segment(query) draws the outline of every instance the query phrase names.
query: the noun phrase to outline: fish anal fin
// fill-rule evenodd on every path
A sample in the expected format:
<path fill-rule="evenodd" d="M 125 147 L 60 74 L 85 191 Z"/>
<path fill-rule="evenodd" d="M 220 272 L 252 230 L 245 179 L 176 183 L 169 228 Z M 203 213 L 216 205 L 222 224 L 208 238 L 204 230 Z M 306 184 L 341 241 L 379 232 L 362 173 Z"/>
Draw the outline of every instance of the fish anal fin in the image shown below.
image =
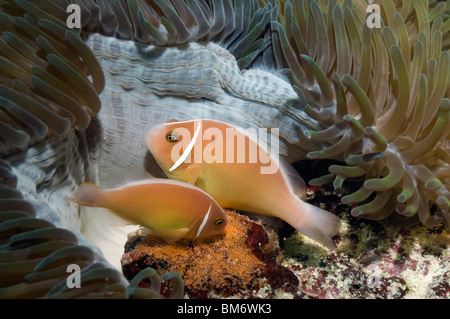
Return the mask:
<path fill-rule="evenodd" d="M 330 249 L 335 249 L 335 245 L 332 239 L 333 236 L 337 235 L 340 227 L 340 222 L 339 218 L 327 211 L 308 203 L 304 202 L 299 205 L 298 211 L 290 214 L 290 216 L 286 216 L 288 220 L 285 220 L 292 226 L 308 237 L 320 243 Z"/>

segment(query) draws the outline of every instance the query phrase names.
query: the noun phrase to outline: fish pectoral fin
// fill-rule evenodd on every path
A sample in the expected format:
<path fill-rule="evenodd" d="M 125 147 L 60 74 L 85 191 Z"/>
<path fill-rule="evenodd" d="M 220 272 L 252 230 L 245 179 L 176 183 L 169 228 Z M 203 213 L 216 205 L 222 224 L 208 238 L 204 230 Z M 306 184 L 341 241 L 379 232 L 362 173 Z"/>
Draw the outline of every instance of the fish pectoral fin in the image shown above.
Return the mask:
<path fill-rule="evenodd" d="M 186 168 L 185 171 L 185 177 L 188 183 L 194 186 L 204 168 L 205 164 L 206 163 L 202 163 L 200 164 L 193 164 Z"/>

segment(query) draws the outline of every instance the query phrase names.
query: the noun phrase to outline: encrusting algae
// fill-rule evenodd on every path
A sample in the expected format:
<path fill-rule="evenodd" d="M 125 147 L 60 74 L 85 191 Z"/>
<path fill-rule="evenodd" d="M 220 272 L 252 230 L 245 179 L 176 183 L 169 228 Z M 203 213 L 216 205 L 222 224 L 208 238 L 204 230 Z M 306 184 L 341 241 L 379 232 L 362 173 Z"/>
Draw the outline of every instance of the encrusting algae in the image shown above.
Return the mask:
<path fill-rule="evenodd" d="M 261 224 L 255 222 L 246 216 L 227 210 L 228 224 L 224 234 L 208 238 L 195 240 L 183 239 L 175 243 L 169 244 L 159 238 L 152 236 L 141 237 L 139 233 L 130 234 L 122 260 L 122 266 L 125 276 L 129 279 L 133 278 L 142 268 L 150 266 L 156 269 L 162 274 L 171 271 L 179 273 L 183 278 L 186 290 L 190 295 L 196 298 L 212 298 L 214 294 L 228 296 L 259 289 L 266 284 L 271 285 L 272 289 L 283 287 L 288 290 L 298 285 L 298 280 L 288 269 L 277 264 L 278 248 L 278 243 L 272 240 Z M 273 270 L 278 278 L 274 281 L 269 274 Z"/>

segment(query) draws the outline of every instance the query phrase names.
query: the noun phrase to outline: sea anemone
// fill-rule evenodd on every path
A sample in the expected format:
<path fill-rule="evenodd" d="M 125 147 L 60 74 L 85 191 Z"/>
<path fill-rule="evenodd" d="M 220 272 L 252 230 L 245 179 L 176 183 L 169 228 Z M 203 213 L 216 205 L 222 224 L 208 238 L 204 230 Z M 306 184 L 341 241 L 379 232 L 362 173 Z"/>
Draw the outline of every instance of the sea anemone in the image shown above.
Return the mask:
<path fill-rule="evenodd" d="M 184 297 L 184 283 L 182 277 L 176 272 L 167 272 L 161 277 L 155 269 L 151 268 L 145 268 L 134 276 L 126 290 L 126 297 L 132 299 L 160 299 L 165 296 L 161 293 L 161 285 L 162 281 L 172 281 L 172 287 L 170 291 L 169 299 L 180 299 Z M 150 281 L 148 289 L 139 286 L 144 280 Z"/>
<path fill-rule="evenodd" d="M 137 274 L 134 280 L 127 285 L 120 273 L 106 264 L 98 254 L 91 248 L 81 244 L 74 233 L 66 229 L 56 227 L 51 223 L 36 216 L 36 209 L 30 202 L 24 199 L 22 193 L 16 189 L 16 179 L 10 165 L 4 161 L 0 160 L 1 179 L 0 184 L 0 298 L 137 298 L 163 298 L 159 291 L 161 279 L 153 269 L 146 268 Z M 184 285 L 178 274 L 168 273 L 163 276 L 162 280 L 171 280 L 175 283 L 169 298 L 181 298 L 184 294 Z M 79 272 L 79 289 L 71 289 L 67 283 L 70 274 L 72 265 L 76 265 Z M 137 287 L 141 280 L 148 277 L 155 283 L 150 289 Z"/>
<path fill-rule="evenodd" d="M 342 7 L 336 5 L 335 1 L 328 1 L 328 13 L 326 17 L 318 2 L 297 1 L 294 6 L 287 0 L 284 4 L 284 29 L 278 21 L 272 22 L 272 30 L 277 36 L 272 38 L 281 49 L 283 59 L 277 67 L 290 74 L 300 100 L 304 101 L 307 113 L 314 119 L 330 123 L 326 130 L 306 132 L 311 139 L 321 142 L 336 141 L 332 146 L 308 153 L 310 159 L 335 159 L 345 163 L 341 165 L 330 165 L 328 175 L 312 180 L 311 185 L 332 183 L 336 192 L 342 193 L 345 181 L 361 178 L 365 181 L 357 191 L 342 197 L 342 202 L 349 205 L 358 204 L 352 211 L 352 216 L 378 220 L 386 218 L 395 212 L 394 220 L 413 223 L 419 220 L 425 225 L 433 227 L 443 223 L 450 228 L 449 129 L 450 109 L 449 90 L 450 58 L 448 38 L 450 3 L 430 1 L 427 9 L 421 1 L 383 1 L 379 6 L 381 10 L 380 27 L 369 28 L 364 16 L 366 6 L 345 1 Z"/>
<path fill-rule="evenodd" d="M 60 287 L 66 287 L 66 281 L 68 276 L 67 267 L 75 262 L 80 268 L 84 288 L 72 290 L 68 295 L 72 297 L 88 297 L 94 295 L 98 296 L 109 290 L 110 295 L 123 294 L 125 287 L 118 272 L 100 263 L 94 263 L 98 257 L 93 250 L 86 246 L 80 245 L 75 234 L 67 229 L 55 227 L 52 223 L 36 217 L 36 209 L 31 203 L 24 199 L 22 193 L 16 189 L 17 181 L 10 165 L 4 161 L 0 161 L 0 168 L 2 172 L 2 178 L 0 186 L 0 274 L 0 298 L 24 298 L 55 297 L 59 291 Z"/>
<path fill-rule="evenodd" d="M 449 2 L 409 0 L 370 1 L 380 9 L 380 27 L 369 28 L 365 20 L 371 18 L 366 1 L 258 0 L 70 0 L 0 0 L 0 152 L 3 160 L 0 169 L 2 211 L 0 265 L 10 277 L 0 289 L 0 295 L 10 297 L 40 297 L 51 291 L 53 296 L 71 294 L 60 286 L 50 289 L 60 281 L 67 256 L 73 254 L 72 263 L 105 262 L 94 246 L 81 235 L 82 227 L 78 210 L 64 202 L 64 196 L 82 182 L 100 179 L 115 167 L 131 163 L 155 167 L 140 149 L 138 139 L 140 130 L 157 120 L 166 120 L 175 116 L 205 115 L 220 119 L 226 117 L 237 122 L 262 127 L 279 127 L 289 159 L 300 159 L 306 152 L 311 159 L 335 159 L 342 162 L 329 167 L 330 174 L 310 181 L 313 186 L 332 182 L 337 193 L 344 193 L 347 180 L 363 180 L 358 190 L 341 198 L 343 203 L 357 206 L 351 211 L 354 216 L 372 219 L 387 218 L 409 224 L 420 221 L 427 226 L 445 225 L 450 229 L 449 124 L 450 104 L 449 73 L 450 23 Z M 208 56 L 216 59 L 207 70 L 224 95 L 212 96 L 207 91 L 180 93 L 181 99 L 172 99 L 174 90 L 154 92 L 167 99 L 148 102 L 150 94 L 134 86 L 136 78 L 118 77 L 117 83 L 106 82 L 127 68 L 131 73 L 139 62 L 128 59 L 126 66 L 115 54 L 117 49 L 129 48 L 121 42 L 111 42 L 108 51 L 96 56 L 97 41 L 92 32 L 136 43 L 135 50 L 151 59 L 171 50 L 189 53 L 189 45 L 195 42 L 205 46 Z M 81 270 L 90 286 L 78 297 L 115 291 L 124 296 L 116 273 L 110 273 L 113 287 L 98 277 L 100 264 Z M 81 7 L 81 29 L 71 30 L 66 26 L 67 6 L 72 3 Z M 104 72 L 108 57 L 118 64 Z M 131 94 L 124 98 L 115 90 L 119 88 Z M 152 87 L 153 74 L 145 84 Z M 188 65 L 179 74 L 191 70 Z"/>
<path fill-rule="evenodd" d="M 4 73 L 0 79 L 1 108 L 0 112 L 1 144 L 1 154 L 4 155 L 25 150 L 32 145 L 42 141 L 49 136 L 67 134 L 70 129 L 83 130 L 88 127 L 91 117 L 99 112 L 101 104 L 98 94 L 103 90 L 104 84 L 103 72 L 91 51 L 84 43 L 78 34 L 68 29 L 61 20 L 67 14 L 61 8 L 50 1 L 39 2 L 40 6 L 28 1 L 7 2 L 1 1 L 2 9 L 0 13 L 0 30 L 2 37 L 0 41 L 0 64 Z"/>

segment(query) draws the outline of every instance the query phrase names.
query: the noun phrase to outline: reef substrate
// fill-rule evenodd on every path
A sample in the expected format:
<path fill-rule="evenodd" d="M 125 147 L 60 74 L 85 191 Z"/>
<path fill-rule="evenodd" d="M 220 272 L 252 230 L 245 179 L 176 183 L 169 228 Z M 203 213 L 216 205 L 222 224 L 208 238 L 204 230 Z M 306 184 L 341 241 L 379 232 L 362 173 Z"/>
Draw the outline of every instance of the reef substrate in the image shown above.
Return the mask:
<path fill-rule="evenodd" d="M 323 188 L 310 187 L 308 192 L 307 201 L 337 215 L 341 221 L 340 233 L 335 240 L 337 248 L 333 251 L 329 251 L 306 237 L 288 228 L 280 233 L 281 246 L 285 257 L 282 264 L 294 271 L 300 281 L 299 288 L 304 296 L 308 298 L 333 299 L 337 298 L 388 299 L 408 299 L 412 298 L 425 299 L 450 299 L 450 234 L 443 225 L 431 228 L 419 224 L 412 226 L 398 225 L 392 220 L 374 221 L 353 217 L 350 212 L 353 207 L 341 204 L 339 197 L 351 192 L 354 185 L 348 183 L 340 196 L 335 193 L 333 187 Z M 294 166 L 301 173 L 306 182 L 328 166 L 322 163 L 303 161 Z"/>
<path fill-rule="evenodd" d="M 182 276 L 187 294 L 194 298 L 220 298 L 229 297 L 252 298 L 272 298 L 276 295 L 285 294 L 291 297 L 297 294 L 298 280 L 291 270 L 281 265 L 282 257 L 277 238 L 273 231 L 269 231 L 260 223 L 253 220 L 248 217 L 232 211 L 227 211 L 228 219 L 227 230 L 225 234 L 207 239 L 195 240 L 184 239 L 175 243 L 168 243 L 155 237 L 142 235 L 138 231 L 129 235 L 129 239 L 125 247 L 125 253 L 122 258 L 122 266 L 125 277 L 130 280 L 143 268 L 150 267 L 156 269 L 162 274 L 171 271 L 176 271 Z"/>
<path fill-rule="evenodd" d="M 396 225 L 391 220 L 371 221 L 353 217 L 350 212 L 353 207 L 342 204 L 332 187 L 309 187 L 306 200 L 337 215 L 341 221 L 341 230 L 335 241 L 337 248 L 333 251 L 329 251 L 319 244 L 300 234 L 287 224 L 265 224 L 235 212 L 228 212 L 230 226 L 224 236 L 213 239 L 198 241 L 184 240 L 175 244 L 168 244 L 156 238 L 143 236 L 138 233 L 130 234 L 122 259 L 123 273 L 129 280 L 144 267 L 153 267 L 163 274 L 169 271 L 177 271 L 184 279 L 187 295 L 193 298 L 301 298 L 326 299 L 343 298 L 384 299 L 433 298 L 450 299 L 450 235 L 443 226 L 428 228 L 419 224 L 415 226 Z M 306 161 L 295 166 L 306 180 L 318 174 L 322 166 L 315 167 L 314 161 Z"/>

